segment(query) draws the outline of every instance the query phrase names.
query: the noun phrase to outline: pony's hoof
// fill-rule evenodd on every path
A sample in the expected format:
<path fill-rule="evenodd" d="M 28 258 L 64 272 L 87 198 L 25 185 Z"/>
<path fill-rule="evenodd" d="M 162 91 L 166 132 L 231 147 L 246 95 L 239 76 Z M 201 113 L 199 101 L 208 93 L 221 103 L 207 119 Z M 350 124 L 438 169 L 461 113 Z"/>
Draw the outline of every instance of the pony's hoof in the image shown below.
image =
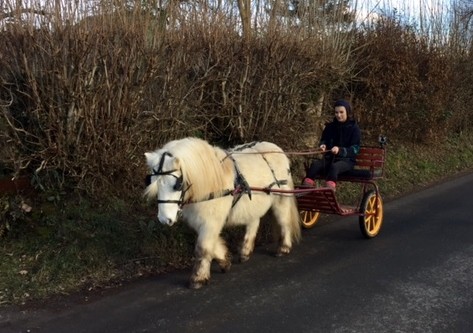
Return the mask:
<path fill-rule="evenodd" d="M 278 257 L 282 257 L 281 256 L 289 254 L 291 250 L 291 248 L 286 246 L 281 246 L 276 253 L 277 258 Z"/>
<path fill-rule="evenodd" d="M 221 272 L 224 273 L 228 272 L 232 266 L 232 257 L 231 255 L 227 253 L 224 260 L 218 260 L 217 262 Z"/>
<path fill-rule="evenodd" d="M 250 258 L 250 256 L 248 255 L 240 255 L 239 260 L 240 264 L 241 263 L 247 262 Z"/>
<path fill-rule="evenodd" d="M 228 261 L 222 261 L 218 263 L 219 266 L 222 273 L 225 273 L 229 271 L 231 267 L 232 264 L 230 260 L 226 260 Z"/>
<path fill-rule="evenodd" d="M 208 284 L 208 280 L 203 280 L 205 281 L 190 281 L 190 283 L 189 288 L 195 290 L 199 289 Z"/>

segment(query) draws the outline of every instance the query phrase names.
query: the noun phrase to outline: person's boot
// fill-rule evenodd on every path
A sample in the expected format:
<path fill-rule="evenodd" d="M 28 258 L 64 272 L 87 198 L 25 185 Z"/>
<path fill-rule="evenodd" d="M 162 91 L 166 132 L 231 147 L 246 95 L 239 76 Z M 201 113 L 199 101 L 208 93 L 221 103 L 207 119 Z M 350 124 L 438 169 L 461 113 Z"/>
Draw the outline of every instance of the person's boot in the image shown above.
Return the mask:
<path fill-rule="evenodd" d="M 302 185 L 305 186 L 314 186 L 316 185 L 314 180 L 310 178 L 307 178 L 307 177 L 303 180 Z"/>
<path fill-rule="evenodd" d="M 326 181 L 326 186 L 330 188 L 334 191 L 336 190 L 336 182 L 332 181 Z"/>

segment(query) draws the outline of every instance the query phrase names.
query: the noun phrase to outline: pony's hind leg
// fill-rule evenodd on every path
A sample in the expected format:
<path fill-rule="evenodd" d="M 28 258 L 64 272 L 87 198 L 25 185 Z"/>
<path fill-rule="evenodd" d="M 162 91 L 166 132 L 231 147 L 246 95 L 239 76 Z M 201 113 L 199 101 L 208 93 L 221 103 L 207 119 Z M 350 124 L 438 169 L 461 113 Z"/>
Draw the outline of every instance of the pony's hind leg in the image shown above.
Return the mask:
<path fill-rule="evenodd" d="M 273 205 L 272 209 L 275 217 L 280 228 L 280 243 L 276 255 L 280 256 L 291 253 L 292 246 L 293 240 L 297 242 L 300 240 L 300 229 L 299 216 L 295 202 L 289 198 L 283 197 L 280 201 Z"/>
<path fill-rule="evenodd" d="M 292 241 L 290 235 L 287 231 L 282 225 L 281 227 L 281 235 L 279 247 L 276 253 L 276 256 L 281 256 L 290 253 L 292 248 Z"/>
<path fill-rule="evenodd" d="M 244 262 L 248 261 L 254 249 L 255 241 L 260 221 L 261 220 L 257 219 L 253 221 L 246 225 L 246 230 L 244 238 L 241 249 L 240 250 L 240 262 Z"/>

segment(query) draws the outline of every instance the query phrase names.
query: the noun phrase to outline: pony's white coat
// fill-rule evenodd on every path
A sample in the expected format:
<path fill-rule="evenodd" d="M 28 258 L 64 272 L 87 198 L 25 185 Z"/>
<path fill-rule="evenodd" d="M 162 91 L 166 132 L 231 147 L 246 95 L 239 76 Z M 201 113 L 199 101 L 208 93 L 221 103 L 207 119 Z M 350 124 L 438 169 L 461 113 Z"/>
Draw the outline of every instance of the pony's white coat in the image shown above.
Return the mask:
<path fill-rule="evenodd" d="M 204 141 L 196 138 L 186 138 L 169 142 L 159 150 L 145 154 L 149 168 L 155 173 L 162 164 L 162 173 L 173 170 L 172 175 L 152 175 L 151 182 L 144 193 L 148 198 L 156 197 L 160 200 L 180 200 L 182 192 L 174 188 L 177 178 L 182 175 L 184 186 L 182 217 L 198 234 L 195 252 L 196 260 L 191 280 L 191 287 L 198 288 L 207 283 L 210 277 L 210 265 L 213 258 L 217 261 L 223 271 L 229 270 L 231 263 L 226 246 L 220 235 L 223 226 L 238 225 L 246 225 L 246 232 L 240 252 L 240 261 L 247 261 L 254 247 L 254 243 L 261 217 L 271 209 L 281 230 L 280 245 L 277 254 L 285 254 L 290 252 L 293 242 L 300 240 L 300 226 L 296 200 L 291 193 L 267 193 L 260 191 L 251 190 L 251 200 L 248 194 L 243 193 L 235 204 L 236 195 L 223 195 L 236 188 L 237 168 L 250 187 L 265 188 L 277 181 L 287 181 L 284 185 L 272 187 L 287 190 L 294 190 L 289 159 L 277 145 L 267 142 L 260 142 L 247 146 L 238 146 L 227 152 Z M 158 203 L 158 217 L 161 222 L 171 225 L 178 220 L 180 209 L 177 203 Z M 210 194 L 215 195 L 215 199 L 208 200 Z"/>

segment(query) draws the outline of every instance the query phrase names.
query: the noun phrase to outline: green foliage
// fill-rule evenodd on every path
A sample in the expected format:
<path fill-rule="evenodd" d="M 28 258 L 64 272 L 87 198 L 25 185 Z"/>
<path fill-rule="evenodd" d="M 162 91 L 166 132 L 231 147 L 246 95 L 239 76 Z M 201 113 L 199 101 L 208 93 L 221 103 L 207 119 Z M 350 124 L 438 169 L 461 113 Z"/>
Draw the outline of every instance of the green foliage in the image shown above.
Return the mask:
<path fill-rule="evenodd" d="M 23 215 L 18 203 L 18 197 L 10 198 L 6 196 L 2 196 L 0 199 L 0 240 L 11 228 L 11 224 L 17 222 L 21 217 Z"/>

